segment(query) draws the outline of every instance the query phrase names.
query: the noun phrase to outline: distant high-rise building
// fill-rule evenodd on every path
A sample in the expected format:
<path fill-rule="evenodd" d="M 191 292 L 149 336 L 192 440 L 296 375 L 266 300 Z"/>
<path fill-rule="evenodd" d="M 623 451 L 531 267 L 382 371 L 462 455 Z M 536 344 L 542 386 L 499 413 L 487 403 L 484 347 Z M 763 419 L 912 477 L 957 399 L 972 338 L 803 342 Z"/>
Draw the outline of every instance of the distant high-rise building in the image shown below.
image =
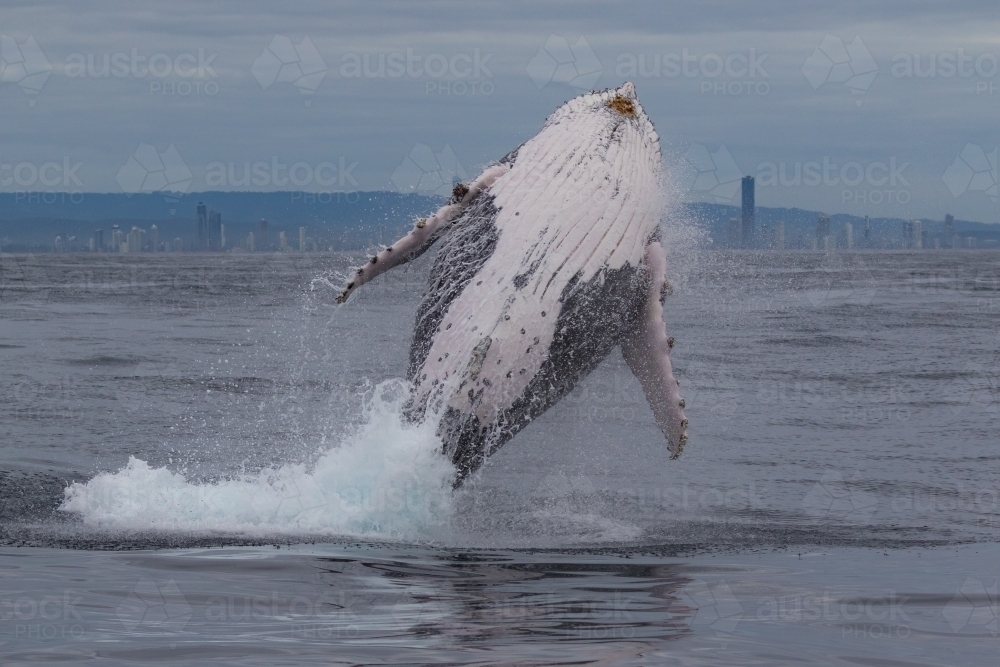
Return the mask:
<path fill-rule="evenodd" d="M 948 248 L 952 248 L 956 247 L 956 237 L 954 227 L 954 217 L 950 214 L 946 214 L 945 219 L 945 230 L 943 247 Z"/>
<path fill-rule="evenodd" d="M 183 242 L 180 237 L 176 237 L 173 242 L 173 250 L 176 254 L 182 252 L 183 248 Z"/>
<path fill-rule="evenodd" d="M 155 253 L 159 251 L 159 231 L 157 225 L 153 224 L 150 229 L 150 248 L 151 252 Z"/>
<path fill-rule="evenodd" d="M 299 252 L 306 252 L 306 229 L 304 226 L 300 226 L 299 231 Z"/>
<path fill-rule="evenodd" d="M 742 245 L 742 239 L 741 222 L 740 218 L 734 218 L 736 217 L 730 219 L 728 234 L 728 244 L 730 248 L 740 248 Z"/>
<path fill-rule="evenodd" d="M 911 223 L 912 237 L 911 247 L 915 249 L 919 249 L 923 248 L 923 243 L 922 222 L 919 220 L 915 220 Z"/>
<path fill-rule="evenodd" d="M 830 216 L 824 214 L 820 214 L 817 219 L 816 236 L 816 248 L 820 250 L 826 250 L 830 249 L 831 243 L 831 233 L 830 229 L 831 225 Z"/>
<path fill-rule="evenodd" d="M 281 231 L 279 234 L 279 250 L 284 251 L 288 249 L 285 232 Z"/>
<path fill-rule="evenodd" d="M 783 221 L 780 220 L 775 223 L 774 238 L 774 248 L 777 250 L 784 250 L 785 246 L 785 225 Z"/>
<path fill-rule="evenodd" d="M 246 242 L 246 248 L 248 252 L 255 252 L 255 241 L 254 232 L 249 232 Z"/>
<path fill-rule="evenodd" d="M 131 230 L 127 235 L 124 252 L 131 254 L 138 253 L 142 251 L 144 245 L 146 233 L 145 231 L 134 225 Z"/>
<path fill-rule="evenodd" d="M 976 244 L 976 240 L 975 237 L 966 237 L 965 241 L 966 243 L 966 247 L 972 249 L 970 248 L 975 248 Z"/>
<path fill-rule="evenodd" d="M 265 218 L 260 220 L 260 237 L 257 242 L 261 251 L 268 251 L 268 223 Z"/>
<path fill-rule="evenodd" d="M 93 239 L 94 243 L 94 251 L 100 252 L 104 250 L 104 238 L 103 229 L 95 230 Z"/>
<path fill-rule="evenodd" d="M 849 221 L 845 225 L 845 233 L 846 249 L 853 249 L 853 226 Z"/>
<path fill-rule="evenodd" d="M 902 234 L 903 240 L 903 248 L 908 249 L 913 247 L 913 225 L 912 221 L 904 221 L 903 222 Z"/>
<path fill-rule="evenodd" d="M 226 249 L 226 239 L 225 228 L 224 224 L 220 224 L 220 249 Z"/>
<path fill-rule="evenodd" d="M 221 213 L 213 210 L 209 213 L 208 222 L 209 242 L 208 249 L 214 251 L 221 251 L 222 221 Z"/>
<path fill-rule="evenodd" d="M 755 219 L 755 184 L 754 177 L 750 176 L 746 176 L 742 178 L 742 206 L 741 229 L 741 246 L 745 248 L 750 248 L 754 246 Z"/>
<path fill-rule="evenodd" d="M 871 220 L 869 216 L 865 216 L 864 221 L 865 221 L 864 232 L 864 247 L 871 247 L 872 241 L 872 231 Z"/>
<path fill-rule="evenodd" d="M 123 234 L 118 224 L 112 225 L 111 236 L 111 252 L 119 252 L 121 244 L 123 240 Z"/>
<path fill-rule="evenodd" d="M 64 237 L 61 235 L 57 235 L 54 240 L 54 252 L 59 253 L 65 252 L 66 248 Z"/>
<path fill-rule="evenodd" d="M 202 202 L 198 202 L 196 209 L 197 213 L 196 217 L 197 221 L 198 241 L 197 250 L 206 250 L 210 248 L 209 233 L 207 206 Z"/>

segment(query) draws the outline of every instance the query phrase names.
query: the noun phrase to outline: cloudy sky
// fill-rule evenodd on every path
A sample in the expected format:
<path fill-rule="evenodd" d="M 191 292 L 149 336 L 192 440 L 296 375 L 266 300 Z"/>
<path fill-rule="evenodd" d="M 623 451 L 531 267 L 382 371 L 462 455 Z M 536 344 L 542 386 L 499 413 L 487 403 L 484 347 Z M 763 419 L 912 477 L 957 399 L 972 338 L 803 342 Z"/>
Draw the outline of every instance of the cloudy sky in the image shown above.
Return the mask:
<path fill-rule="evenodd" d="M 997 148 L 1000 138 L 1000 6 L 993 2 L 642 2 L 620 3 L 576 2 L 239 2 L 101 3 L 5 1 L 0 9 L 3 71 L 0 75 L 0 192 L 105 192 L 299 189 L 320 192 L 387 189 L 429 192 L 454 176 L 473 173 L 534 134 L 554 107 L 585 89 L 611 87 L 631 79 L 662 140 L 666 160 L 690 200 L 734 202 L 740 175 L 756 175 L 758 204 L 861 214 L 936 218 L 950 212 L 962 219 L 997 222 Z"/>

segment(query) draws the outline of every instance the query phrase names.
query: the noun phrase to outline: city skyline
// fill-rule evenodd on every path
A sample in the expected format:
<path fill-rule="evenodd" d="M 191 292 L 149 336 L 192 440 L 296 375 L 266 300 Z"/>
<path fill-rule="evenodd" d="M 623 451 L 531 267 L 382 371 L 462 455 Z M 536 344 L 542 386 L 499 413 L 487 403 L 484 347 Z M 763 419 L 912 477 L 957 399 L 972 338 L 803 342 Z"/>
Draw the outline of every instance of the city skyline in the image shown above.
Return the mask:
<path fill-rule="evenodd" d="M 861 229 L 864 236 L 856 239 L 854 223 L 847 221 L 834 233 L 831 215 L 818 212 L 811 241 L 801 231 L 793 238 L 786 238 L 785 220 L 777 219 L 771 226 L 764 224 L 758 229 L 753 224 L 757 213 L 750 196 L 745 198 L 740 217 L 730 218 L 727 235 L 710 239 L 709 247 L 714 249 L 787 250 L 831 251 L 835 250 L 952 249 L 1000 248 L 1000 239 L 963 235 L 956 231 L 954 215 L 946 215 L 939 230 L 924 229 L 922 220 L 901 220 L 901 233 L 897 238 L 890 232 L 877 237 L 872 232 L 872 218 L 866 215 Z M 126 233 L 117 223 L 111 226 L 106 245 L 103 227 L 96 229 L 86 243 L 74 235 L 57 234 L 53 243 L 54 252 L 119 252 L 128 254 L 146 252 L 323 252 L 336 250 L 335 243 L 307 235 L 308 227 L 297 226 L 297 244 L 290 243 L 285 229 L 278 230 L 277 244 L 267 244 L 269 222 L 261 218 L 259 225 L 232 243 L 227 243 L 221 213 L 213 211 L 206 213 L 207 207 L 199 201 L 195 222 L 197 235 L 188 240 L 178 236 L 173 239 L 160 239 L 158 225 L 152 224 L 148 230 L 135 224 Z M 204 236 L 208 219 L 214 219 L 217 225 L 220 244 L 214 244 Z M 747 185 L 752 189 L 752 179 Z"/>

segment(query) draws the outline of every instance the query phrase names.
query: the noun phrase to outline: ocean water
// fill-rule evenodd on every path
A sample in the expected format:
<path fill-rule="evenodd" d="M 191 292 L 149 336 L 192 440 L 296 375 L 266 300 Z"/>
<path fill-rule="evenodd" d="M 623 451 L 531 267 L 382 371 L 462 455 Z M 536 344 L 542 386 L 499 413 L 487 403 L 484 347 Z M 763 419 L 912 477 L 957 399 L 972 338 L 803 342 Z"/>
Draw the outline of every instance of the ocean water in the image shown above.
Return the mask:
<path fill-rule="evenodd" d="M 413 426 L 400 419 L 411 325 L 430 259 L 397 269 L 367 285 L 342 307 L 333 300 L 356 258 L 348 255 L 0 255 L 0 664 L 71 662 L 220 664 L 992 664 L 997 656 L 1000 500 L 1000 252 L 711 253 L 680 242 L 672 254 L 666 318 L 691 427 L 685 455 L 672 462 L 640 389 L 617 351 L 565 399 L 510 442 L 462 490 L 451 492 L 449 464 L 437 453 L 433 425 Z"/>

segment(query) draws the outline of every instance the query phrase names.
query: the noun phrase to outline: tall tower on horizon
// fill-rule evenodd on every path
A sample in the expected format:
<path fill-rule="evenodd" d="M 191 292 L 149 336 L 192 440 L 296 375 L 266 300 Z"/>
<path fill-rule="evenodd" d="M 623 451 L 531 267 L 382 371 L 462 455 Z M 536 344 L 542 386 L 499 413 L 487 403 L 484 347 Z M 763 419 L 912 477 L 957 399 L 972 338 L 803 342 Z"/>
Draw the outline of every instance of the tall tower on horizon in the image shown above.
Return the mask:
<path fill-rule="evenodd" d="M 742 191 L 741 245 L 744 248 L 750 248 L 754 247 L 755 218 L 755 184 L 754 177 L 750 176 L 744 176 L 741 181 Z"/>
<path fill-rule="evenodd" d="M 267 231 L 268 233 L 268 223 L 266 219 L 261 219 L 260 224 L 260 228 L 259 239 L 257 239 L 257 243 L 261 251 L 268 251 Z"/>
<path fill-rule="evenodd" d="M 944 248 L 953 248 L 959 245 L 955 242 L 954 221 L 954 216 L 950 214 L 946 214 L 945 219 L 945 229 Z"/>
<path fill-rule="evenodd" d="M 831 223 L 830 216 L 825 214 L 820 214 L 817 219 L 816 236 L 816 248 L 819 250 L 829 250 L 831 243 L 830 239 L 831 231 Z"/>
<path fill-rule="evenodd" d="M 209 246 L 208 217 L 206 205 L 202 202 L 198 202 L 196 209 L 196 213 L 198 237 L 197 250 L 207 250 Z"/>
<path fill-rule="evenodd" d="M 208 249 L 214 251 L 218 251 L 222 249 L 222 218 L 219 212 L 213 210 L 209 213 L 208 222 L 209 233 L 208 236 L 209 240 Z"/>

